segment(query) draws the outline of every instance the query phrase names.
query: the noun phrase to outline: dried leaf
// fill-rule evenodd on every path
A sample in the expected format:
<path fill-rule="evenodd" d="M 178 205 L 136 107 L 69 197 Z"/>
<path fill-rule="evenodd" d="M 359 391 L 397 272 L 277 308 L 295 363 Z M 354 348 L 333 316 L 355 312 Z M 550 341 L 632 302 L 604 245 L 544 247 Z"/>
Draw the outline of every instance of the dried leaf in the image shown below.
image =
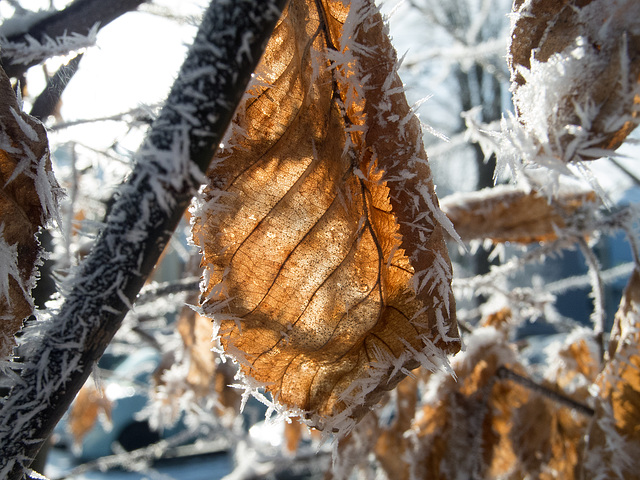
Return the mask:
<path fill-rule="evenodd" d="M 164 421 L 170 423 L 178 419 L 181 396 L 186 395 L 209 404 L 209 400 L 213 400 L 216 414 L 224 421 L 231 424 L 240 411 L 241 397 L 240 390 L 230 387 L 234 382 L 234 372 L 229 364 L 221 362 L 218 354 L 212 350 L 211 339 L 211 321 L 195 312 L 188 306 L 184 306 L 177 323 L 177 329 L 182 339 L 184 347 L 183 355 L 177 358 L 172 354 L 165 357 L 153 375 L 154 385 L 152 397 L 159 407 L 165 412 L 167 417 Z M 184 374 L 178 383 L 168 379 L 167 373 L 172 368 L 183 368 Z"/>
<path fill-rule="evenodd" d="M 14 335 L 21 328 L 23 320 L 31 314 L 34 307 L 30 292 L 35 283 L 36 268 L 40 253 L 40 247 L 35 237 L 39 228 L 45 224 L 51 213 L 51 202 L 55 202 L 53 190 L 58 186 L 52 178 L 47 136 L 44 126 L 37 120 L 22 112 L 10 82 L 4 71 L 0 67 L 0 184 L 3 188 L 0 192 L 0 309 L 0 360 L 8 358 L 15 344 Z"/>
<path fill-rule="evenodd" d="M 640 30 L 637 19 L 640 14 L 640 4 L 635 0 L 520 0 L 514 3 L 510 48 L 508 59 L 513 81 L 514 102 L 521 122 L 533 130 L 540 129 L 540 116 L 546 116 L 548 144 L 561 146 L 561 157 L 565 162 L 573 159 L 576 151 L 581 159 L 594 159 L 605 154 L 603 150 L 616 150 L 637 124 L 640 99 L 638 84 L 640 77 Z"/>
<path fill-rule="evenodd" d="M 445 354 L 459 350 L 454 301 L 450 286 L 451 270 L 440 221 L 446 219 L 438 209 L 418 123 L 406 103 L 396 71 L 397 61 L 380 15 L 369 0 L 353 1 L 350 8 L 339 1 L 293 1 L 289 4 L 268 45 L 254 81 L 208 174 L 210 181 L 194 219 L 193 236 L 202 249 L 207 281 L 202 304 L 204 312 L 213 318 L 225 352 L 239 362 L 247 385 L 265 387 L 284 407 L 300 412 L 314 427 L 347 430 L 411 370 L 422 363 L 432 368 L 446 361 Z"/>
<path fill-rule="evenodd" d="M 508 366 L 512 369 L 519 370 L 515 353 L 503 334 L 491 327 L 477 328 L 466 340 L 468 350 L 455 357 L 452 363 L 457 379 L 435 375 L 429 388 L 436 393 L 423 407 L 414 425 L 413 447 L 411 452 L 413 467 L 412 478 L 435 478 L 442 479 L 471 478 L 497 478 L 517 467 L 517 461 L 510 439 L 513 411 L 525 403 L 529 397 L 527 390 L 511 381 L 497 381 L 497 369 L 501 366 Z"/>
<path fill-rule="evenodd" d="M 109 421 L 111 418 L 112 404 L 102 393 L 98 391 L 92 382 L 84 385 L 80 390 L 70 409 L 67 427 L 72 435 L 76 445 L 80 445 L 83 439 L 94 427 L 100 415 L 104 415 Z"/>
<path fill-rule="evenodd" d="M 514 412 L 511 438 L 514 450 L 519 460 L 518 470 L 510 478 L 522 478 L 528 474 L 532 478 L 566 480 L 577 478 L 577 473 L 583 461 L 583 441 L 589 422 L 588 417 L 540 395 L 535 394 L 530 396 L 530 400 Z M 577 329 L 555 350 L 548 350 L 547 354 L 554 360 L 545 375 L 545 387 L 562 393 L 572 399 L 586 404 L 591 396 L 588 389 L 597 376 L 599 369 L 596 344 L 591 340 L 592 332 L 587 329 Z"/>
<path fill-rule="evenodd" d="M 285 451 L 290 454 L 292 454 L 296 452 L 303 435 L 304 431 L 307 427 L 300 422 L 298 418 L 294 418 L 289 422 L 285 423 L 284 431 L 285 447 Z"/>
<path fill-rule="evenodd" d="M 410 469 L 404 454 L 410 449 L 410 441 L 406 433 L 412 427 L 419 397 L 417 371 L 413 371 L 415 375 L 408 376 L 399 383 L 396 389 L 396 407 L 394 421 L 378 434 L 374 451 L 377 459 L 389 478 L 396 480 L 409 479 Z"/>
<path fill-rule="evenodd" d="M 216 406 L 219 415 L 234 412 L 239 412 L 240 402 L 240 394 L 238 390 L 229 387 L 233 382 L 233 373 L 226 364 L 221 363 L 218 354 L 212 351 L 211 338 L 211 321 L 195 312 L 188 306 L 182 313 L 178 322 L 178 331 L 182 338 L 188 354 L 189 369 L 186 380 L 196 395 L 202 398 L 213 395 L 217 399 Z"/>
<path fill-rule="evenodd" d="M 515 186 L 501 186 L 469 193 L 453 195 L 442 199 L 442 208 L 454 225 L 457 232 L 463 240 L 468 241 L 476 239 L 490 239 L 494 242 L 514 242 L 527 243 L 556 240 L 558 230 L 564 228 L 577 211 L 588 204 L 597 201 L 594 191 L 581 191 L 559 192 L 551 201 L 535 192 L 527 192 Z"/>
<path fill-rule="evenodd" d="M 640 479 L 640 473 L 640 387 L 640 353 L 638 347 L 640 340 L 640 271 L 636 267 L 626 288 L 616 317 L 611 339 L 610 351 L 613 355 L 596 382 L 600 390 L 597 400 L 595 416 L 589 428 L 584 469 L 582 478 L 609 478 Z"/>

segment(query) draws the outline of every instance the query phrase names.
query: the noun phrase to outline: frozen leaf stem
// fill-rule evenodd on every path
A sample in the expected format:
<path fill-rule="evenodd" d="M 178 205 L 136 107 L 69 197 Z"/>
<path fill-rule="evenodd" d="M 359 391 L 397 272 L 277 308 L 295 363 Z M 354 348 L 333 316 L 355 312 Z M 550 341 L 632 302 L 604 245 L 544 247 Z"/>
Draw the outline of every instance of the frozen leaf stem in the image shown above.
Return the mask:
<path fill-rule="evenodd" d="M 535 382 L 528 378 L 504 366 L 499 366 L 496 372 L 496 376 L 502 380 L 510 380 L 515 382 L 533 392 L 539 393 L 545 397 L 575 410 L 583 415 L 589 417 L 593 417 L 595 413 L 594 409 Z"/>
<path fill-rule="evenodd" d="M 14 480 L 22 478 L 25 469 L 68 406 L 115 333 L 195 193 L 257 63 L 285 2 L 281 0 L 244 0 L 235 2 L 212 1 L 205 14 L 199 31 L 166 103 L 137 156 L 137 163 L 130 177 L 117 192 L 100 234 L 93 249 L 67 283 L 64 303 L 51 319 L 43 319 L 25 331 L 25 347 L 20 351 L 25 363 L 16 364 L 15 384 L 0 405 L 0 478 Z"/>

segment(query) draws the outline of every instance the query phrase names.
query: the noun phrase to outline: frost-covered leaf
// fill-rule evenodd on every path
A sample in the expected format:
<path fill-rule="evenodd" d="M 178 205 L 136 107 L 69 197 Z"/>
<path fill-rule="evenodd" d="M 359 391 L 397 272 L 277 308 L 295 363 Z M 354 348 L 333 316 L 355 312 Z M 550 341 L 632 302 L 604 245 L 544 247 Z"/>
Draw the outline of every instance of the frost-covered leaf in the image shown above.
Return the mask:
<path fill-rule="evenodd" d="M 504 334 L 491 327 L 481 327 L 466 338 L 467 350 L 457 355 L 451 363 L 457 378 L 434 375 L 426 386 L 430 393 L 413 426 L 410 460 L 413 478 L 457 479 L 462 478 L 497 478 L 517 467 L 517 460 L 510 440 L 513 412 L 528 400 L 529 394 L 526 389 L 510 381 L 497 381 L 497 370 L 501 365 L 517 370 L 522 368 L 518 363 L 515 350 L 509 345 Z"/>
<path fill-rule="evenodd" d="M 619 147 L 626 137 L 636 127 L 640 100 L 638 82 L 640 75 L 640 3 L 635 0 L 519 0 L 514 3 L 512 19 L 511 42 L 508 58 L 513 80 L 512 91 L 518 117 L 539 153 L 564 162 L 597 158 Z"/>
<path fill-rule="evenodd" d="M 187 352 L 185 360 L 189 365 L 188 373 L 185 379 L 191 390 L 199 397 L 211 396 L 216 399 L 216 410 L 219 416 L 228 415 L 232 416 L 239 411 L 240 397 L 238 390 L 228 387 L 233 383 L 233 374 L 228 365 L 221 363 L 218 354 L 212 351 L 211 338 L 211 325 L 210 320 L 196 313 L 191 308 L 186 307 L 179 318 L 177 329 L 180 334 Z"/>
<path fill-rule="evenodd" d="M 557 230 L 565 227 L 572 217 L 580 208 L 596 201 L 596 194 L 592 191 L 560 191 L 551 201 L 535 192 L 528 192 L 515 186 L 498 186 L 474 192 L 457 194 L 446 197 L 441 201 L 443 210 L 451 220 L 461 238 L 466 241 L 477 239 L 490 239 L 494 242 L 517 242 L 526 243 L 556 240 Z"/>
<path fill-rule="evenodd" d="M 522 478 L 528 475 L 533 478 L 565 480 L 570 480 L 575 478 L 583 457 L 583 440 L 590 418 L 543 396 L 532 394 L 526 403 L 514 411 L 512 420 L 513 424 L 511 438 L 514 451 L 519 460 L 519 465 L 515 475 L 509 478 Z M 591 396 L 588 389 L 597 376 L 599 368 L 598 355 L 592 332 L 584 327 L 571 333 L 563 343 L 553 344 L 545 350 L 551 361 L 545 374 L 545 386 L 551 390 L 559 392 L 572 399 L 586 404 Z"/>
<path fill-rule="evenodd" d="M 23 320 L 32 313 L 33 307 L 31 292 L 35 282 L 36 268 L 39 260 L 40 250 L 35 234 L 55 212 L 57 185 L 51 171 L 48 144 L 45 128 L 40 122 L 24 113 L 4 71 L 0 67 L 0 184 L 2 188 L 0 192 L 0 360 L 8 358 L 15 343 L 14 335 L 21 327 Z"/>
<path fill-rule="evenodd" d="M 395 391 L 395 398 L 396 406 L 394 419 L 392 423 L 378 434 L 374 452 L 378 460 L 390 479 L 398 480 L 409 479 L 410 469 L 404 454 L 410 449 L 410 439 L 405 433 L 411 429 L 416 412 L 419 396 L 417 371 L 416 374 L 408 376 L 399 383 Z"/>
<path fill-rule="evenodd" d="M 151 395 L 151 402 L 147 411 L 151 425 L 159 428 L 172 425 L 177 421 L 185 404 L 210 410 L 226 425 L 231 425 L 240 411 L 241 395 L 239 390 L 230 387 L 234 382 L 234 369 L 227 363 L 222 363 L 217 353 L 212 350 L 210 320 L 196 313 L 189 306 L 185 306 L 180 314 L 177 324 L 177 330 L 182 341 L 182 351 L 170 352 L 165 356 L 153 375 L 154 386 Z M 187 408 L 187 414 L 191 413 Z"/>
<path fill-rule="evenodd" d="M 583 475 L 585 479 L 597 478 L 640 479 L 640 390 L 640 272 L 636 267 L 626 288 L 617 314 L 611 336 L 610 359 L 596 383 L 599 389 L 596 405 L 596 414 L 589 428 Z"/>
<path fill-rule="evenodd" d="M 450 225 L 437 203 L 421 139 L 419 122 L 405 101 L 394 51 L 386 35 L 386 27 L 372 2 L 361 0 L 350 2 L 293 0 L 273 34 L 249 92 L 209 173 L 210 182 L 197 209 L 193 230 L 194 241 L 202 248 L 205 277 L 202 308 L 214 320 L 225 353 L 241 363 L 241 376 L 250 387 L 264 386 L 284 408 L 299 412 L 314 426 L 345 432 L 411 369 L 421 364 L 433 369 L 446 361 L 445 354 L 459 350 L 454 301 L 450 286 L 451 270 L 441 224 Z"/>

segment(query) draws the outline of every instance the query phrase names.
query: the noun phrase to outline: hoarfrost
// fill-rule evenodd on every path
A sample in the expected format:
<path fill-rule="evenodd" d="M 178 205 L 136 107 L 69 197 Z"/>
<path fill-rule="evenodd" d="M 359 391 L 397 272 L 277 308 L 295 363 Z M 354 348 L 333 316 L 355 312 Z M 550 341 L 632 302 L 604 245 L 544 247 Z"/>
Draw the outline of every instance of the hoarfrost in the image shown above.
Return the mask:
<path fill-rule="evenodd" d="M 33 63 L 38 63 L 52 57 L 66 55 L 73 51 L 81 50 L 95 45 L 97 40 L 97 35 L 99 28 L 99 24 L 94 24 L 86 35 L 82 35 L 75 32 L 55 38 L 47 37 L 41 42 L 31 36 L 27 35 L 24 40 L 28 43 L 10 42 L 5 38 L 0 38 L 0 43 L 3 57 L 11 59 L 13 63 L 27 65 Z"/>

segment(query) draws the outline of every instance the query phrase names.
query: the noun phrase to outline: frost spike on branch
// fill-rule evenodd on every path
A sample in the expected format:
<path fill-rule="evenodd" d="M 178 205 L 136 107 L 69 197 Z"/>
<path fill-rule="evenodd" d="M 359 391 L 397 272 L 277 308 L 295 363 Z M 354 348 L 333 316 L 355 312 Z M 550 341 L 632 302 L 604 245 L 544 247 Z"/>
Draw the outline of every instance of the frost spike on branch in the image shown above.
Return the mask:
<path fill-rule="evenodd" d="M 166 103 L 138 155 L 137 163 L 129 180 L 118 190 L 104 227 L 91 253 L 86 257 L 69 283 L 64 303 L 51 320 L 40 322 L 25 332 L 21 354 L 26 361 L 16 368 L 20 376 L 0 406 L 0 479 L 20 480 L 29 462 L 65 411 L 117 330 L 180 219 L 216 149 L 285 4 L 285 0 L 238 0 L 233 2 L 213 0 L 206 12 L 199 31 Z"/>
<path fill-rule="evenodd" d="M 32 60 L 27 63 L 21 62 L 13 55 L 8 52 L 23 44 L 25 49 L 34 44 L 47 44 L 51 42 L 58 44 L 66 38 L 95 37 L 97 30 L 105 26 L 125 13 L 134 10 L 147 0 L 112 0 L 108 1 L 98 0 L 76 0 L 65 8 L 41 19 L 28 27 L 25 31 L 17 32 L 8 36 L 3 43 L 3 48 L 0 56 L 0 60 L 8 77 L 18 77 L 25 73 L 27 69 L 46 59 L 48 55 Z M 8 49 L 4 47 L 10 44 L 14 48 Z"/>

